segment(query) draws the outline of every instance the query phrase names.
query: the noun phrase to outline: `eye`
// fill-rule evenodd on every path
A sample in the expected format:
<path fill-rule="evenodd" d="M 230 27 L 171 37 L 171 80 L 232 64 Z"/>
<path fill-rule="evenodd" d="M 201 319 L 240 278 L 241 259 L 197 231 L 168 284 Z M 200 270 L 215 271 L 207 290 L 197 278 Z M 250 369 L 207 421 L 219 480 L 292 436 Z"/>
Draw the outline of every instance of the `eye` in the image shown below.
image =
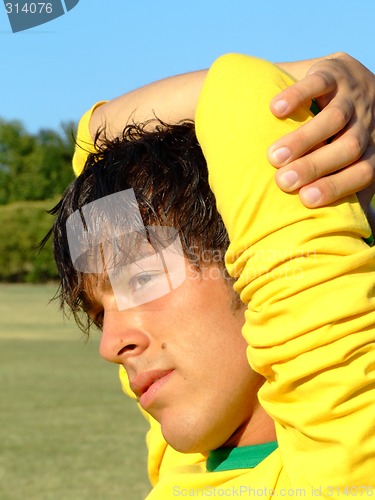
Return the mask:
<path fill-rule="evenodd" d="M 159 273 L 155 272 L 151 273 L 149 272 L 145 272 L 137 275 L 133 277 L 130 281 L 130 286 L 133 291 L 135 291 L 140 290 L 144 288 L 148 285 L 151 285 L 156 277 Z"/>

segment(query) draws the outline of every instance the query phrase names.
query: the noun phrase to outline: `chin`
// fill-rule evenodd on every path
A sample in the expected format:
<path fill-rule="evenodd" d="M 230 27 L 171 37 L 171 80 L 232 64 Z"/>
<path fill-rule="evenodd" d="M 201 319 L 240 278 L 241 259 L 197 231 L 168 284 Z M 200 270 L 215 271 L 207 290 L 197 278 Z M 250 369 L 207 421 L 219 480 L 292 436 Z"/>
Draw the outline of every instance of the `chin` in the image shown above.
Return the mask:
<path fill-rule="evenodd" d="M 164 429 L 162 428 L 162 432 L 165 440 L 172 448 L 178 452 L 187 454 L 188 453 L 200 453 L 205 454 L 212 450 L 221 446 L 224 441 L 218 441 L 216 433 L 215 438 L 210 437 L 202 432 L 193 435 L 191 429 L 195 427 L 189 427 L 184 433 L 184 429 L 177 425 L 173 430 Z M 179 432 L 176 432 L 177 428 Z"/>
<path fill-rule="evenodd" d="M 193 453 L 202 451 L 202 444 L 201 439 L 193 437 L 190 433 L 176 432 L 178 425 L 174 430 L 170 432 L 167 430 L 162 429 L 163 436 L 167 443 L 176 451 L 182 453 Z"/>
<path fill-rule="evenodd" d="M 211 418 L 207 418 L 207 414 L 202 415 L 200 412 L 191 412 L 188 414 L 181 409 L 178 411 L 165 411 L 159 415 L 162 434 L 167 443 L 175 450 L 181 453 L 200 453 L 204 454 L 221 446 L 229 439 L 233 432 L 233 428 L 227 428 L 223 421 Z"/>
<path fill-rule="evenodd" d="M 171 439 L 167 439 L 165 438 L 168 444 L 176 451 L 184 454 L 197 453 L 208 453 L 208 451 L 204 451 L 204 449 L 208 447 L 206 446 L 202 446 L 196 443 L 192 442 L 188 442 L 188 440 L 184 440 L 183 438 Z"/>

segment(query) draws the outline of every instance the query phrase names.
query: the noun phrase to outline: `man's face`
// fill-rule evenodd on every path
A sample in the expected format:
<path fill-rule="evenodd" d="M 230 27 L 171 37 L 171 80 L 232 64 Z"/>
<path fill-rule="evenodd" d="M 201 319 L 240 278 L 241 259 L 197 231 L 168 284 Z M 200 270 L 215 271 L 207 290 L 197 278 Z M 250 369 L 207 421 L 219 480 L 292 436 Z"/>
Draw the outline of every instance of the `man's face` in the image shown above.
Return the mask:
<path fill-rule="evenodd" d="M 247 426 L 258 403 L 256 394 L 261 382 L 260 377 L 250 369 L 246 356 L 246 343 L 241 334 L 244 318 L 244 308 L 235 310 L 231 307 L 232 293 L 222 276 L 222 270 L 215 265 L 209 265 L 199 272 L 186 263 L 186 278 L 183 284 L 170 293 L 151 302 L 119 312 L 112 289 L 98 285 L 95 291 L 95 306 L 91 313 L 104 312 L 100 353 L 105 359 L 123 365 L 129 377 L 131 388 L 135 392 L 142 407 L 159 422 L 166 441 L 177 450 L 183 452 L 205 452 L 224 445 L 238 445 L 241 441 L 241 434 Z M 138 291 L 144 287 L 153 286 L 153 275 L 142 275 L 133 277 L 133 289 Z"/>

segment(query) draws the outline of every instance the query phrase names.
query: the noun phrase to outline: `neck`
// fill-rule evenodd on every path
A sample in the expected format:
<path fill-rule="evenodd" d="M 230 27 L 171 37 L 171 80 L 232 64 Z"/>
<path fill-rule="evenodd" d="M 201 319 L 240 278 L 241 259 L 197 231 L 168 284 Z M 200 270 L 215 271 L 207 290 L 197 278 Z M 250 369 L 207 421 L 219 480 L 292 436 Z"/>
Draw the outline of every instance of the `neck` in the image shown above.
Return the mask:
<path fill-rule="evenodd" d="M 261 405 L 257 402 L 250 420 L 237 429 L 234 434 L 230 437 L 228 441 L 223 444 L 223 447 L 230 447 L 230 448 L 255 445 L 269 442 L 277 440 L 274 422 L 270 416 L 265 411 Z"/>

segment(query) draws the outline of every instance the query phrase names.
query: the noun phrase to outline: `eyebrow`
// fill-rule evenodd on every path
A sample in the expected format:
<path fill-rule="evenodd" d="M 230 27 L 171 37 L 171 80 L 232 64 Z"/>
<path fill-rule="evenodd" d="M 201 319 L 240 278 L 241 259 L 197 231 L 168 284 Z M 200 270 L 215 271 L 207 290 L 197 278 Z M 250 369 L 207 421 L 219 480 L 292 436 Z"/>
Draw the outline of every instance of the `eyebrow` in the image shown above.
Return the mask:
<path fill-rule="evenodd" d="M 98 245 L 99 255 L 102 267 L 105 271 L 105 274 L 109 269 L 112 274 L 119 268 L 133 264 L 155 254 L 161 253 L 165 247 L 161 245 L 159 241 L 151 240 L 148 234 L 144 235 L 137 232 L 124 235 L 114 240 L 107 240 L 104 245 L 103 242 Z M 103 286 L 107 286 L 105 282 Z"/>

